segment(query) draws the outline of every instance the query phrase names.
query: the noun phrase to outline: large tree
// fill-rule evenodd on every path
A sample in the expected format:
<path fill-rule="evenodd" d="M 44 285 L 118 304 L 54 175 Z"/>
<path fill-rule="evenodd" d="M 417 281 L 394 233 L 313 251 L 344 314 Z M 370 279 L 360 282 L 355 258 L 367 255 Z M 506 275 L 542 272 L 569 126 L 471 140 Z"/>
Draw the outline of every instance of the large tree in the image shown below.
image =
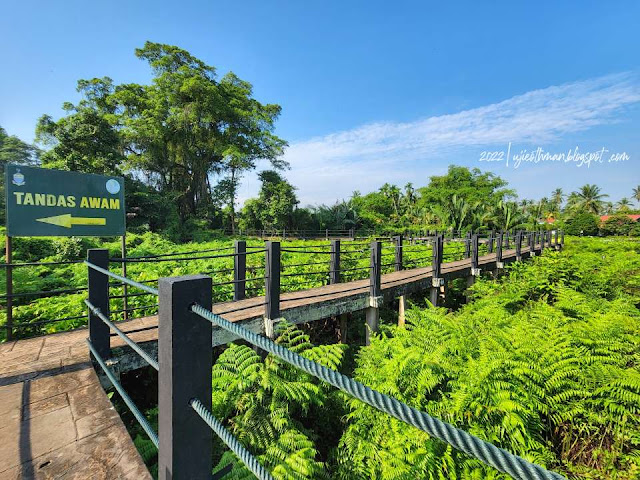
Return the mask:
<path fill-rule="evenodd" d="M 80 80 L 77 85 L 77 91 L 82 94 L 82 99 L 77 105 L 67 102 L 62 107 L 68 113 L 57 121 L 48 115 L 43 115 L 38 121 L 36 129 L 36 141 L 50 148 L 42 154 L 43 167 L 100 174 L 120 174 L 125 158 L 123 152 L 124 147 L 122 138 L 115 126 L 117 119 L 115 115 L 116 108 L 111 104 L 110 98 L 115 90 L 111 78 L 105 77 L 100 79 Z"/>
<path fill-rule="evenodd" d="M 467 204 L 472 205 L 480 203 L 490 205 L 496 205 L 499 201 L 515 197 L 515 191 L 506 188 L 508 182 L 490 172 L 483 172 L 476 168 L 472 169 L 460 166 L 450 165 L 446 175 L 440 176 L 432 176 L 428 185 L 419 189 L 420 197 L 417 205 L 429 207 L 436 205 L 446 206 L 455 194 L 460 199 L 464 200 Z"/>
<path fill-rule="evenodd" d="M 179 193 L 178 201 L 182 217 L 196 214 L 199 208 L 210 203 L 212 191 L 211 179 L 216 174 L 231 175 L 232 187 L 243 171 L 255 168 L 255 162 L 260 159 L 268 160 L 277 169 L 287 165 L 280 157 L 287 143 L 273 133 L 275 121 L 281 112 L 280 106 L 273 104 L 263 104 L 252 98 L 252 85 L 229 72 L 218 81 L 215 69 L 178 47 L 148 42 L 142 48 L 136 50 L 136 56 L 148 62 L 155 74 L 151 85 L 128 84 L 117 87 L 114 98 L 121 111 L 120 118 L 130 166 L 144 171 L 159 188 Z"/>
<path fill-rule="evenodd" d="M 154 75 L 150 85 L 132 84 L 115 85 L 108 77 L 79 81 L 78 88 L 84 98 L 76 105 L 66 103 L 64 107 L 68 114 L 57 121 L 46 115 L 39 120 L 37 131 L 38 141 L 51 147 L 43 157 L 43 163 L 49 167 L 100 173 L 128 172 L 174 202 L 183 221 L 193 215 L 209 216 L 216 177 L 224 181 L 217 193 L 224 192 L 225 203 L 230 205 L 232 225 L 237 185 L 242 173 L 255 168 L 258 160 L 267 160 L 276 170 L 288 166 L 281 158 L 286 142 L 273 133 L 275 122 L 282 109 L 278 105 L 261 103 L 253 97 L 252 85 L 230 72 L 218 80 L 215 69 L 184 50 L 174 46 L 148 42 L 134 53 L 137 57 L 149 63 Z"/>

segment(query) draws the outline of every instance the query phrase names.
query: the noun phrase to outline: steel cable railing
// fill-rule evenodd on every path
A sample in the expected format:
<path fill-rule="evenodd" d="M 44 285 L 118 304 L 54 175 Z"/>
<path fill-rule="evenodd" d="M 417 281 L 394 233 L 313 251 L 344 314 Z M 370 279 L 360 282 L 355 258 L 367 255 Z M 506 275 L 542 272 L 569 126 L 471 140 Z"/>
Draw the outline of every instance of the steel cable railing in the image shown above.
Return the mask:
<path fill-rule="evenodd" d="M 117 274 L 96 265 L 88 261 L 83 262 L 89 267 L 108 276 L 128 285 L 142 290 L 151 294 L 158 295 L 159 293 L 158 289 L 156 289 Z"/>
<path fill-rule="evenodd" d="M 191 305 L 191 311 L 214 325 L 226 330 L 269 353 L 349 394 L 373 407 L 417 428 L 463 452 L 519 480 L 559 480 L 565 477 L 541 467 L 453 426 L 368 387 L 342 374 L 303 357 L 277 344 L 268 338 L 260 336 L 211 312 L 198 304 Z"/>
<path fill-rule="evenodd" d="M 192 399 L 189 404 L 193 409 L 214 432 L 247 467 L 259 480 L 272 480 L 273 478 L 270 474 L 246 448 L 228 431 L 198 399 Z"/>
<path fill-rule="evenodd" d="M 143 415 L 115 377 L 102 358 L 98 353 L 89 339 L 86 339 L 88 346 L 93 356 L 104 372 L 110 382 L 119 394 L 134 416 L 143 429 L 157 448 L 158 448 L 159 444 L 158 436 L 149 423 L 146 417 Z"/>
<path fill-rule="evenodd" d="M 126 333 L 121 330 L 121 329 L 108 319 L 106 315 L 98 308 L 93 305 L 89 300 L 85 300 L 85 303 L 92 313 L 98 317 L 118 335 L 128 345 L 150 365 L 157 371 L 159 370 L 158 362 L 146 352 L 135 342 L 128 337 Z"/>

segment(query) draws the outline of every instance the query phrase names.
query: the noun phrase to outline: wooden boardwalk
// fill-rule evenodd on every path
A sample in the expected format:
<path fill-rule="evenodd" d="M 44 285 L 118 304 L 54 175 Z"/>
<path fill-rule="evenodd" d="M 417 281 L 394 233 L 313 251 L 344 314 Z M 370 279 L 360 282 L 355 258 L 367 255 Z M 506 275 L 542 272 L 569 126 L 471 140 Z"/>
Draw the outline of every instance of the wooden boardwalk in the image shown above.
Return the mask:
<path fill-rule="evenodd" d="M 80 478 L 105 479 L 126 478 L 145 479 L 150 477 L 121 420 L 104 391 L 90 360 L 86 343 L 87 330 L 82 329 L 69 332 L 0 344 L 0 478 Z M 369 279 L 330 285 L 281 295 L 280 308 L 282 317 L 293 323 L 304 323 L 369 307 Z M 386 274 L 381 277 L 383 298 L 387 300 L 413 292 L 425 291 L 431 287 L 431 266 Z M 258 333 L 264 333 L 264 296 L 214 305 L 213 311 Z M 120 328 L 147 350 L 154 353 L 157 348 L 157 317 L 149 317 L 119 323 Z M 117 336 L 112 336 L 113 370 L 120 372 L 146 366 L 143 360 L 129 350 Z M 471 258 L 442 264 L 442 277 L 449 279 L 471 275 Z M 232 335 L 214 328 L 212 345 L 220 345 L 233 340 Z M 478 258 L 480 269 L 495 269 L 496 255 L 490 254 Z M 516 250 L 504 250 L 503 262 L 515 261 Z M 529 247 L 522 247 L 522 257 L 529 257 Z"/>

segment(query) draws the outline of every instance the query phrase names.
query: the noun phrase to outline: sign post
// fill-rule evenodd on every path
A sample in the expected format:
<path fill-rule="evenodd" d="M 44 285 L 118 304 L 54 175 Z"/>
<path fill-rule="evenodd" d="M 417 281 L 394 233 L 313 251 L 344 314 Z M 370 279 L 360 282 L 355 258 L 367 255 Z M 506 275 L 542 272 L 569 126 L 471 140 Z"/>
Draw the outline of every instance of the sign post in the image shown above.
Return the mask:
<path fill-rule="evenodd" d="M 11 340 L 13 335 L 12 302 L 12 236 L 123 236 L 123 242 L 126 228 L 125 217 L 124 178 L 55 170 L 27 166 L 8 164 L 5 169 L 6 219 L 7 229 L 5 251 L 6 261 L 7 319 L 6 323 L 7 339 Z M 125 297 L 125 311 L 127 302 Z"/>

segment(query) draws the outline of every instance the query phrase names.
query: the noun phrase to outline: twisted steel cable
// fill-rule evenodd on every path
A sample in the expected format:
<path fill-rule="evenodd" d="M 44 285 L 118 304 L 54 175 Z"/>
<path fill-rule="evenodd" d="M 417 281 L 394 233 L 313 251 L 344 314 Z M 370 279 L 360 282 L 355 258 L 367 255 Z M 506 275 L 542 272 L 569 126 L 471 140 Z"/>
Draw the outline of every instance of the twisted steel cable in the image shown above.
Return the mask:
<path fill-rule="evenodd" d="M 236 455 L 259 480 L 274 480 L 270 474 L 246 448 L 227 430 L 199 400 L 194 398 L 189 403 L 193 409 L 217 435 Z"/>
<path fill-rule="evenodd" d="M 312 375 L 326 382 L 381 411 L 386 413 L 427 433 L 432 436 L 518 480 L 561 480 L 566 478 L 554 472 L 551 472 L 516 455 L 510 453 L 451 425 L 370 388 L 346 376 L 303 357 L 279 345 L 267 338 L 256 334 L 239 325 L 230 322 L 197 304 L 191 305 L 191 311 L 214 324 L 228 331 Z"/>
<path fill-rule="evenodd" d="M 100 355 L 98 354 L 90 340 L 87 337 L 86 341 L 93 356 L 100 366 L 113 386 L 119 394 L 134 416 L 155 446 L 158 448 L 159 443 L 158 436 L 151 426 L 147 418 L 143 415 L 118 381 L 115 376 L 108 367 Z"/>
<path fill-rule="evenodd" d="M 90 311 L 106 324 L 110 328 L 115 331 L 117 335 L 121 337 L 127 344 L 151 366 L 157 371 L 159 370 L 158 362 L 150 355 L 146 352 L 134 341 L 129 338 L 128 335 L 112 322 L 109 319 L 100 309 L 92 304 L 89 300 L 85 299 L 84 301 Z M 134 308 L 139 309 L 140 307 Z"/>
<path fill-rule="evenodd" d="M 159 290 L 157 289 L 132 280 L 126 277 L 117 274 L 96 265 L 87 261 L 82 262 L 89 267 L 110 277 L 118 280 L 128 285 L 142 290 L 149 293 L 153 294 L 157 296 L 159 294 Z"/>

